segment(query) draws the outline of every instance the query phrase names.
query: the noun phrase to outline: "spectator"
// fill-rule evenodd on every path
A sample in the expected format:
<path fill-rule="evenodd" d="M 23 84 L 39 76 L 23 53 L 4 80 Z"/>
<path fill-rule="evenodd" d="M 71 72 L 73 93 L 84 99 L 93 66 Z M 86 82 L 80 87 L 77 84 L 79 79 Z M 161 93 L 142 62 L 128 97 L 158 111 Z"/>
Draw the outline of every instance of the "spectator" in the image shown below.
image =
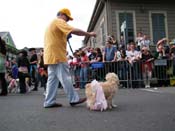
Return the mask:
<path fill-rule="evenodd" d="M 135 43 L 133 42 L 130 43 L 130 48 L 128 49 L 131 49 L 127 52 L 127 56 L 130 63 L 132 64 L 137 61 L 139 60 L 140 52 L 141 51 L 137 51 L 136 48 Z"/>
<path fill-rule="evenodd" d="M 141 44 L 140 48 L 141 46 L 140 50 L 141 49 L 146 46 L 148 49 L 149 49 L 151 41 L 150 40 L 147 35 L 143 35 L 143 39 L 141 40 Z"/>
<path fill-rule="evenodd" d="M 8 75 L 7 73 L 7 80 L 9 84 L 8 85 L 8 91 L 9 93 L 13 92 L 17 90 L 17 85 L 18 87 L 16 79 L 15 80 L 10 72 Z"/>
<path fill-rule="evenodd" d="M 170 59 L 172 60 L 173 64 L 172 63 L 173 72 L 173 76 L 175 76 L 175 67 L 174 69 L 175 65 L 175 39 L 173 39 L 170 43 Z"/>
<path fill-rule="evenodd" d="M 129 67 L 129 63 L 127 59 L 126 51 L 124 49 L 120 49 L 118 53 L 119 58 L 118 56 L 117 60 L 118 62 L 117 63 L 119 79 L 123 81 L 120 82 L 121 84 L 124 88 L 127 87 L 127 81 L 126 80 L 128 79 L 127 75 L 128 77 Z"/>
<path fill-rule="evenodd" d="M 17 58 L 18 72 L 19 81 L 20 93 L 24 94 L 25 92 L 26 94 L 27 88 L 26 81 L 27 80 L 25 79 L 30 77 L 29 72 L 30 65 L 29 61 L 27 57 L 28 55 L 26 50 L 21 50 L 19 53 L 18 60 Z"/>
<path fill-rule="evenodd" d="M 89 60 L 90 61 L 91 61 L 95 60 L 96 56 L 96 52 L 92 47 L 90 50 L 90 55 L 88 56 Z"/>
<path fill-rule="evenodd" d="M 111 35 L 112 41 L 115 48 L 116 46 L 117 51 L 119 46 L 117 41 L 118 40 L 116 40 L 114 35 Z"/>
<path fill-rule="evenodd" d="M 12 75 L 13 79 L 17 79 L 18 77 L 18 67 L 16 61 L 16 59 L 13 59 L 12 62 L 12 67 L 11 72 L 12 70 Z"/>
<path fill-rule="evenodd" d="M 47 67 L 48 66 L 44 65 L 43 53 L 44 51 L 42 48 L 40 51 L 39 67 L 39 72 L 41 79 L 41 87 L 44 87 L 44 91 L 46 91 L 47 75 Z"/>
<path fill-rule="evenodd" d="M 175 39 L 173 39 L 170 43 L 170 55 L 173 60 L 175 57 Z"/>
<path fill-rule="evenodd" d="M 102 62 L 103 57 L 102 54 L 101 49 L 99 48 L 95 48 L 95 51 L 94 51 L 96 55 L 94 59 L 90 61 L 91 63 L 96 62 Z"/>
<path fill-rule="evenodd" d="M 6 96 L 8 94 L 7 85 L 5 78 L 6 67 L 5 63 L 6 65 L 6 45 L 5 41 L 1 39 L 1 36 L 0 39 L 0 79 L 1 89 L 0 96 Z"/>
<path fill-rule="evenodd" d="M 143 33 L 142 32 L 138 32 L 137 35 L 136 39 L 136 43 L 137 47 L 136 45 L 138 51 L 140 51 L 141 47 L 141 43 L 142 45 L 141 41 L 143 40 Z"/>
<path fill-rule="evenodd" d="M 141 54 L 142 68 L 143 78 L 145 86 L 145 88 L 150 88 L 150 81 L 152 77 L 153 65 L 153 63 L 152 63 L 154 59 L 153 55 L 151 53 L 148 48 L 149 47 L 144 46 L 141 51 L 142 52 Z"/>
<path fill-rule="evenodd" d="M 118 46 L 119 51 L 121 49 L 125 49 L 126 48 L 125 45 L 124 36 L 122 35 L 121 34 L 120 39 Z"/>
<path fill-rule="evenodd" d="M 159 40 L 156 45 L 156 49 L 157 51 L 155 55 L 156 58 L 161 59 L 166 58 L 166 54 L 165 45 L 167 41 L 167 40 L 168 39 L 164 38 L 160 40 Z"/>
<path fill-rule="evenodd" d="M 72 64 L 74 72 L 74 77 L 75 83 L 73 83 L 74 85 L 74 87 L 79 88 L 80 86 L 80 70 L 81 68 L 80 63 L 81 59 L 80 58 L 80 54 L 77 52 L 79 51 L 75 52 L 74 51 Z"/>
<path fill-rule="evenodd" d="M 85 83 L 86 85 L 88 78 L 87 80 L 88 76 L 87 77 L 88 71 L 87 73 L 88 69 L 89 60 L 85 52 L 83 51 L 82 50 L 80 57 L 81 55 L 80 59 L 81 57 L 81 62 L 80 77 L 80 88 L 85 88 Z"/>
<path fill-rule="evenodd" d="M 30 68 L 31 82 L 34 83 L 34 89 L 31 91 L 37 91 L 38 89 L 38 69 L 37 71 L 38 58 L 36 53 L 36 49 L 34 48 L 30 48 L 29 51 L 31 53 L 30 64 Z"/>
<path fill-rule="evenodd" d="M 112 37 L 108 36 L 106 43 L 106 46 L 103 53 L 103 61 L 115 61 L 117 57 L 117 51 L 116 47 L 113 46 L 113 41 Z"/>
<path fill-rule="evenodd" d="M 140 51 L 138 51 L 137 52 L 136 47 L 134 42 L 131 42 L 130 45 L 130 49 L 127 53 L 128 60 L 131 65 L 131 71 L 132 75 L 131 80 L 132 78 L 132 84 L 133 88 L 137 88 L 138 86 L 138 81 L 141 76 L 139 72 L 140 68 L 140 62 L 139 64 L 140 60 L 139 62 L 140 55 Z"/>

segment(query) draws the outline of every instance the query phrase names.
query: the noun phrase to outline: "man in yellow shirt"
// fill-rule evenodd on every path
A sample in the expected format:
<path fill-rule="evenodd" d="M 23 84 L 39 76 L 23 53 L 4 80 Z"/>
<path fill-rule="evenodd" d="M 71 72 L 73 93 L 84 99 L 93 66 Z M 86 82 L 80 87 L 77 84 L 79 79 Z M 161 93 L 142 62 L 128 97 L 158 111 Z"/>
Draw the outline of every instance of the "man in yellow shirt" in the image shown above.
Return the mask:
<path fill-rule="evenodd" d="M 73 20 L 70 10 L 66 8 L 64 8 L 57 12 L 57 18 L 53 20 L 47 29 L 45 34 L 44 51 L 44 63 L 49 66 L 48 67 L 48 76 L 46 92 L 44 104 L 44 108 L 60 107 L 63 105 L 61 104 L 56 102 L 57 88 L 60 81 L 68 97 L 70 105 L 73 106 L 80 104 L 86 101 L 86 98 L 79 98 L 78 94 L 74 89 L 71 78 L 67 61 L 66 53 L 67 53 L 66 49 L 67 43 L 67 38 L 69 34 L 73 34 L 81 36 L 96 36 L 96 33 L 92 32 L 86 32 L 80 29 L 75 28 L 67 24 L 68 20 Z"/>

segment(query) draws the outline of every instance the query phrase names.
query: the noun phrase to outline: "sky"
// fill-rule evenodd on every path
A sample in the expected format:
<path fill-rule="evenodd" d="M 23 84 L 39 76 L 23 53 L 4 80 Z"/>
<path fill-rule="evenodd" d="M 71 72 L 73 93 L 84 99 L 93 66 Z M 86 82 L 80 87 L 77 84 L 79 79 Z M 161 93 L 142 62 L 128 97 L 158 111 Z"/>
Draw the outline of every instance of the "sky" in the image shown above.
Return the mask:
<path fill-rule="evenodd" d="M 1 5 L 0 10 L 0 32 L 6 31 L 10 32 L 11 35 L 17 48 L 17 49 L 21 49 L 25 47 L 43 47 L 44 45 L 44 34 L 47 27 L 51 21 L 55 18 L 58 11 L 63 8 L 66 8 L 70 9 L 72 17 L 74 18 L 74 20 L 67 23 L 71 25 L 71 26 L 87 31 L 88 26 L 92 15 L 96 0 L 0 0 Z M 70 40 L 73 50 L 75 50 L 81 47 L 81 43 L 84 38 L 83 36 L 76 36 L 74 34 Z"/>

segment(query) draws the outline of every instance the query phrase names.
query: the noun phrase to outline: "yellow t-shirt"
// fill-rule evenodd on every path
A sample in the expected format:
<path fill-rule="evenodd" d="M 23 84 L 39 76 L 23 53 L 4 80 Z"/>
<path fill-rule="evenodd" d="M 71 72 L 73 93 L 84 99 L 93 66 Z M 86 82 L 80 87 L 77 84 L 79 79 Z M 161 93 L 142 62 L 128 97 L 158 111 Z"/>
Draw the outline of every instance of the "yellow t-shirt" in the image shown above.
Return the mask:
<path fill-rule="evenodd" d="M 44 45 L 44 64 L 56 64 L 60 62 L 67 62 L 66 52 L 67 44 L 67 36 L 73 29 L 73 27 L 69 25 L 63 20 L 59 18 L 53 20 L 47 29 L 45 34 Z"/>

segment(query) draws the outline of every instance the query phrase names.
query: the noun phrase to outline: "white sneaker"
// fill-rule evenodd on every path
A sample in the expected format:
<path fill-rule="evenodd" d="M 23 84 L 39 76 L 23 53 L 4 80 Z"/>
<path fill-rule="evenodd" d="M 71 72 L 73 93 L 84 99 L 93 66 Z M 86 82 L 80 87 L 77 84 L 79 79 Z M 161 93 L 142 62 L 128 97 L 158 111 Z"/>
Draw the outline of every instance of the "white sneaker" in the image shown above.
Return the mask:
<path fill-rule="evenodd" d="M 145 88 L 150 88 L 150 85 L 146 85 Z"/>

